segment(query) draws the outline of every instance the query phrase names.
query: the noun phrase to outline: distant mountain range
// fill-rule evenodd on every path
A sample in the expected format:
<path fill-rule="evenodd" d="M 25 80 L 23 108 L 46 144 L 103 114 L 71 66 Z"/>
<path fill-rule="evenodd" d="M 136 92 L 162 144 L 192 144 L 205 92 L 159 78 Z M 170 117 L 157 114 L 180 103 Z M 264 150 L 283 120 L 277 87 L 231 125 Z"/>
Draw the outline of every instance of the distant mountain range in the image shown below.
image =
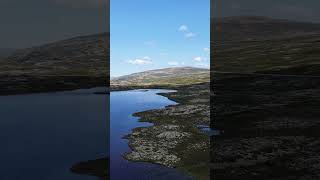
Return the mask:
<path fill-rule="evenodd" d="M 209 82 L 210 78 L 210 70 L 201 68 L 189 67 L 177 67 L 173 68 L 169 68 L 153 70 L 147 71 L 119 77 L 115 78 L 111 80 L 111 86 L 142 86 L 163 85 L 172 85 L 170 86 L 180 85 L 193 84 L 205 82 Z"/>

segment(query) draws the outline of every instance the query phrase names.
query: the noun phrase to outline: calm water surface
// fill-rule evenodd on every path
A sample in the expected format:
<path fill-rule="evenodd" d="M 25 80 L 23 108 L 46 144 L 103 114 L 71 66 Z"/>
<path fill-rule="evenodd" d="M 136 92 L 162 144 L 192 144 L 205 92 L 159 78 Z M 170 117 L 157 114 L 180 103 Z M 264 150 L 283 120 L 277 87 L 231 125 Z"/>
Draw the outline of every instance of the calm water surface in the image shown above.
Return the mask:
<path fill-rule="evenodd" d="M 84 161 L 106 156 L 107 152 L 107 112 L 109 103 L 108 96 L 104 95 L 96 95 L 92 94 L 98 89 L 93 89 L 89 90 L 81 90 L 66 92 L 24 95 L 8 96 L 0 96 L 0 140 L 1 144 L 0 153 L 0 180 L 94 180 L 98 179 L 94 177 L 73 174 L 69 170 L 72 165 L 80 161 Z"/>
<path fill-rule="evenodd" d="M 98 179 L 94 177 L 73 174 L 69 170 L 71 166 L 80 161 L 89 160 L 104 157 L 108 154 L 108 124 L 109 96 L 92 94 L 102 90 L 100 87 L 95 89 L 53 93 L 46 93 L 25 95 L 5 96 L 0 96 L 0 140 L 2 144 L 0 151 L 0 157 L 1 161 L 0 170 L 0 174 L 1 180 L 22 180 L 26 179 L 39 180 L 94 180 Z M 137 90 L 132 91 L 112 92 L 110 98 L 111 108 L 110 106 L 111 146 L 110 152 L 111 156 L 111 179 L 114 180 L 128 179 L 133 180 L 145 180 L 149 179 L 156 180 L 186 180 L 191 178 L 173 169 L 149 163 L 140 163 L 128 162 L 121 157 L 126 152 L 130 152 L 127 140 L 121 138 L 129 133 L 136 127 L 149 126 L 153 124 L 138 122 L 138 118 L 131 116 L 135 112 L 144 111 L 150 109 L 162 108 L 168 105 L 177 104 L 162 96 L 156 95 L 156 93 L 167 91 L 162 90 L 151 90 L 147 91 Z"/>
<path fill-rule="evenodd" d="M 110 99 L 110 132 L 111 130 L 110 138 L 110 166 L 111 180 L 124 180 L 128 179 L 133 180 L 182 180 L 193 179 L 173 169 L 164 167 L 164 166 L 147 163 L 130 162 L 124 159 L 122 155 L 127 152 L 131 152 L 128 146 L 128 140 L 122 138 L 131 132 L 135 127 L 143 127 L 153 125 L 149 123 L 138 122 L 138 118 L 132 116 L 133 113 L 153 109 L 163 108 L 168 105 L 177 104 L 165 97 L 155 94 L 162 92 L 171 92 L 166 90 L 134 90 L 130 91 L 111 92 Z"/>

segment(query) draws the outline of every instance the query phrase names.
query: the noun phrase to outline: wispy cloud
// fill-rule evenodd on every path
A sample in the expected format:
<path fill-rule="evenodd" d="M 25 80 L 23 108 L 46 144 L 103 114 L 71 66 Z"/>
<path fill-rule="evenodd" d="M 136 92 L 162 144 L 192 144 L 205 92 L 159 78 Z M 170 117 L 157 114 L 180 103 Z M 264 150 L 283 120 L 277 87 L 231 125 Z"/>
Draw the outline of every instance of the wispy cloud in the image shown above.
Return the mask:
<path fill-rule="evenodd" d="M 201 62 L 206 60 L 206 58 L 200 57 L 195 57 L 193 60 L 197 62 Z"/>
<path fill-rule="evenodd" d="M 210 52 L 210 48 L 204 48 L 203 50 L 206 52 Z"/>
<path fill-rule="evenodd" d="M 189 31 L 187 26 L 186 25 L 182 25 L 179 27 L 179 31 L 184 32 L 188 32 Z"/>
<path fill-rule="evenodd" d="M 191 32 L 188 33 L 186 33 L 185 36 L 187 38 L 191 38 L 196 36 L 197 35 Z"/>
<path fill-rule="evenodd" d="M 137 65 L 145 65 L 152 64 L 152 61 L 150 57 L 146 56 L 142 58 L 138 58 L 133 60 L 130 60 L 126 61 L 130 64 Z"/>
<path fill-rule="evenodd" d="M 168 62 L 168 65 L 172 66 L 176 66 L 180 65 L 180 63 L 176 61 L 172 61 Z"/>
<path fill-rule="evenodd" d="M 196 34 L 190 31 L 188 27 L 189 26 L 183 25 L 181 25 L 178 30 L 183 33 L 185 34 L 183 35 L 187 38 L 191 38 L 196 36 Z"/>
<path fill-rule="evenodd" d="M 197 56 L 199 57 L 195 57 L 192 59 L 196 62 L 194 62 L 194 66 L 199 67 L 205 68 L 209 68 L 210 66 L 210 62 L 207 61 L 209 60 L 205 57 L 203 57 Z"/>

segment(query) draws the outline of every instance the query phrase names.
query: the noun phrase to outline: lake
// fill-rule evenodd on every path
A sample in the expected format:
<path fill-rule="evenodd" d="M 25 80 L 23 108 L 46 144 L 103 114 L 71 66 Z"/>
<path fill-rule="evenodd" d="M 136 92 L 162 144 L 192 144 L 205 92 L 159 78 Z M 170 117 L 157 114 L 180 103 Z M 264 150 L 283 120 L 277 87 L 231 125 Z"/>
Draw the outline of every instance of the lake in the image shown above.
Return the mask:
<path fill-rule="evenodd" d="M 177 103 L 157 94 L 160 93 L 171 92 L 167 90 L 132 90 L 128 91 L 111 92 L 110 97 L 110 172 L 111 180 L 119 180 L 123 179 L 138 180 L 182 180 L 193 179 L 179 172 L 174 169 L 150 163 L 136 162 L 129 162 L 123 158 L 123 154 L 130 151 L 128 144 L 128 140 L 122 138 L 127 134 L 131 133 L 133 128 L 151 126 L 152 124 L 144 122 L 139 122 L 139 117 L 133 117 L 132 114 L 136 112 L 146 111 L 146 110 L 163 108 L 168 105 L 173 105 Z"/>
<path fill-rule="evenodd" d="M 107 123 L 109 103 L 109 96 L 105 95 L 96 95 L 92 92 L 101 91 L 101 87 L 96 89 L 70 91 L 66 92 L 48 93 L 6 96 L 0 96 L 0 143 L 1 141 L 0 156 L 1 161 L 0 170 L 0 174 L 1 180 L 72 180 L 95 180 L 98 178 L 82 175 L 78 175 L 71 173 L 69 169 L 77 162 L 95 159 L 106 156 L 108 147 L 107 146 Z"/>
<path fill-rule="evenodd" d="M 0 170 L 0 174 L 1 180 L 19 180 L 24 179 L 47 180 L 97 180 L 96 177 L 75 174 L 71 173 L 69 169 L 75 164 L 81 161 L 91 160 L 104 157 L 108 155 L 109 132 L 108 123 L 109 95 L 98 95 L 93 93 L 104 91 L 104 88 L 93 88 L 95 89 L 79 90 L 62 92 L 4 96 L 0 96 L 0 140 L 2 143 L 0 150 L 0 157 L 1 161 Z M 131 115 L 135 112 L 138 112 L 153 109 L 163 108 L 168 105 L 177 104 L 165 97 L 156 94 L 162 92 L 170 92 L 165 90 L 133 90 L 131 91 L 111 92 L 110 97 L 110 123 L 111 129 L 110 133 L 111 137 L 110 141 L 111 145 L 110 149 L 111 159 L 111 179 L 119 180 L 123 179 L 138 180 L 146 180 L 150 179 L 155 180 L 186 180 L 192 178 L 178 172 L 174 169 L 150 163 L 130 162 L 123 159 L 122 155 L 126 152 L 130 152 L 128 145 L 128 140 L 121 138 L 130 133 L 135 127 L 149 126 L 153 124 L 138 122 L 138 118 Z"/>

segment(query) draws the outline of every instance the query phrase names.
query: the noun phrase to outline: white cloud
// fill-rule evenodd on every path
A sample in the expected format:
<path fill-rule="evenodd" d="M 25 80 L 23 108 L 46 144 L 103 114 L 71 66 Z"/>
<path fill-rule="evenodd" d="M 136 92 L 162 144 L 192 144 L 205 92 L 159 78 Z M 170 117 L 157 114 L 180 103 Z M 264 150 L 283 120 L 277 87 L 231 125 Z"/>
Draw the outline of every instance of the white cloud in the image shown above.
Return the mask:
<path fill-rule="evenodd" d="M 200 57 L 196 57 L 192 60 L 199 62 L 205 61 L 204 60 L 204 58 Z"/>
<path fill-rule="evenodd" d="M 143 59 L 148 60 L 152 61 L 150 60 L 152 59 L 148 56 L 144 56 Z"/>
<path fill-rule="evenodd" d="M 210 48 L 204 48 L 203 50 L 206 52 L 210 52 Z"/>
<path fill-rule="evenodd" d="M 197 35 L 191 32 L 188 33 L 186 33 L 185 36 L 187 38 L 191 38 L 196 36 Z"/>
<path fill-rule="evenodd" d="M 179 31 L 184 32 L 188 32 L 188 27 L 186 25 L 182 25 L 179 27 Z"/>
<path fill-rule="evenodd" d="M 179 27 L 179 31 L 183 33 L 186 38 L 191 38 L 196 36 L 196 34 L 190 31 L 188 27 L 186 25 L 182 25 Z"/>
<path fill-rule="evenodd" d="M 130 60 L 126 61 L 130 64 L 137 65 L 145 65 L 152 64 L 152 61 L 150 57 L 146 56 L 142 58 L 138 58 L 133 60 Z"/>
<path fill-rule="evenodd" d="M 168 65 L 174 66 L 178 66 L 179 64 L 179 62 L 175 61 L 170 61 L 169 63 L 168 61 Z"/>
<path fill-rule="evenodd" d="M 204 62 L 208 61 L 208 58 L 207 57 L 203 57 L 197 56 L 199 57 L 194 57 L 193 60 L 197 62 Z"/>

